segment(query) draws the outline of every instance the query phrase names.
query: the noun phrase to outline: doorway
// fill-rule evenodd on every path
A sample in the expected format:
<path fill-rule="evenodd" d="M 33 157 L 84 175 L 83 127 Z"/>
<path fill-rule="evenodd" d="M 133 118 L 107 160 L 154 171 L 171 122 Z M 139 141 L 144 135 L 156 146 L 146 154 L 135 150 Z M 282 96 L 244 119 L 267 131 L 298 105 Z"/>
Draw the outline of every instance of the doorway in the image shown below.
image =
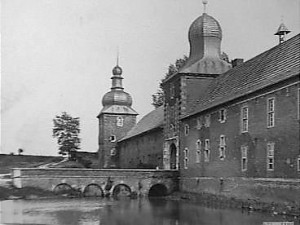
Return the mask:
<path fill-rule="evenodd" d="M 175 144 L 173 142 L 170 147 L 170 169 L 176 169 L 176 157 L 177 149 Z"/>

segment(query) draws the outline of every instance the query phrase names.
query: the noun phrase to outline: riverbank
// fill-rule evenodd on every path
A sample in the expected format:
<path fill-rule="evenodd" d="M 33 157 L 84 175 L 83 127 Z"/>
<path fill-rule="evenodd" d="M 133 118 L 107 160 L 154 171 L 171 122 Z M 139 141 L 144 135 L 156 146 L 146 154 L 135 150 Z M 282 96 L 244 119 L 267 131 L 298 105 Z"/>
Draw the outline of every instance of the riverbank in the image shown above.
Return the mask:
<path fill-rule="evenodd" d="M 207 207 L 218 208 L 237 208 L 247 212 L 258 211 L 272 214 L 277 215 L 289 216 L 300 219 L 300 206 L 295 203 L 264 202 L 257 199 L 238 199 L 233 197 L 229 198 L 223 195 L 218 195 L 206 193 L 194 193 L 180 192 L 176 192 L 164 198 L 169 200 L 182 201 L 190 201 Z M 0 187 L 0 200 L 33 199 L 55 198 L 70 197 L 81 197 L 83 196 L 75 192 L 58 195 L 50 191 L 45 190 L 34 187 L 15 188 L 15 187 Z"/>
<path fill-rule="evenodd" d="M 33 187 L 16 188 L 14 187 L 4 187 L 0 186 L 0 200 L 7 200 L 26 199 L 30 199 L 49 198 L 54 197 L 56 196 L 53 192 Z"/>
<path fill-rule="evenodd" d="M 257 211 L 274 214 L 275 215 L 281 215 L 295 217 L 300 219 L 300 205 L 293 203 L 266 202 L 264 202 L 259 199 L 240 199 L 232 197 L 227 197 L 223 195 L 218 195 L 207 193 L 194 193 L 180 192 L 176 192 L 171 195 L 166 197 L 168 199 L 173 200 L 192 201 L 208 207 L 225 208 L 238 208 L 248 212 Z M 295 198 L 299 198 L 296 195 Z"/>

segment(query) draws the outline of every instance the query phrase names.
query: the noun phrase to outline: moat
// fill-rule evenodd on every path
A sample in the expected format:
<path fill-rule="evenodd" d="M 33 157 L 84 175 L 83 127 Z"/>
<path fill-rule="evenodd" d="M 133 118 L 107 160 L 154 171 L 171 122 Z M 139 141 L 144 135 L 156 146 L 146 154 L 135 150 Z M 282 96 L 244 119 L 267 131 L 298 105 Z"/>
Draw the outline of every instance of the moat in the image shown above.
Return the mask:
<path fill-rule="evenodd" d="M 204 225 L 257 225 L 266 222 L 293 221 L 292 219 L 266 213 L 262 213 L 243 211 L 239 209 L 223 209 L 204 206 L 193 202 L 168 200 L 161 198 L 150 199 L 146 198 L 116 200 L 107 198 L 94 198 L 72 199 L 50 199 L 28 200 L 9 200 L 0 202 L 0 224 L 40 224 L 63 225 L 67 224 L 74 225 L 141 225 L 193 225 L 197 224 Z M 294 224 L 299 224 L 299 221 L 294 221 Z"/>

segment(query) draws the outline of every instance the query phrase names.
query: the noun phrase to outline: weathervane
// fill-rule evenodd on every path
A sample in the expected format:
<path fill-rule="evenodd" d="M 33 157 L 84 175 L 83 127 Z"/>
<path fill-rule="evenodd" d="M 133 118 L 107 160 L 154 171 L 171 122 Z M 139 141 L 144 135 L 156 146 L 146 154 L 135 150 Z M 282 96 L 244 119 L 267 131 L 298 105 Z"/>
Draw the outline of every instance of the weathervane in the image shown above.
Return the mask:
<path fill-rule="evenodd" d="M 202 1 L 204 8 L 204 13 L 206 13 L 206 6 L 208 2 L 207 0 L 202 0 Z"/>

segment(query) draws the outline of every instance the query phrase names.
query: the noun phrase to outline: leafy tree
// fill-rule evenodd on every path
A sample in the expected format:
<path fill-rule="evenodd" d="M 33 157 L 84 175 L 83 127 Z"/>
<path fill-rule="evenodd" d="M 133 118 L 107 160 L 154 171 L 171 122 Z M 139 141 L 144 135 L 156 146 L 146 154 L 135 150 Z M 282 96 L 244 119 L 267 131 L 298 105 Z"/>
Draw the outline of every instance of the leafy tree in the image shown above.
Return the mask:
<path fill-rule="evenodd" d="M 18 154 L 21 155 L 23 155 L 21 154 L 25 151 L 21 148 L 18 149 Z"/>
<path fill-rule="evenodd" d="M 76 155 L 74 154 L 79 148 L 80 150 L 80 140 L 79 135 L 80 131 L 79 124 L 80 126 L 79 118 L 74 118 L 65 112 L 64 111 L 61 115 L 57 116 L 53 120 L 54 125 L 53 130 L 53 138 L 57 138 L 57 142 L 59 146 L 59 154 L 64 155 L 68 155 L 70 159 L 72 155 Z"/>
<path fill-rule="evenodd" d="M 188 58 L 185 54 L 182 58 L 176 60 L 175 64 L 171 64 L 169 65 L 167 73 L 166 73 L 164 78 L 161 81 L 159 85 L 159 88 L 156 93 L 152 95 L 152 105 L 156 108 L 160 107 L 164 102 L 164 93 L 162 89 L 162 81 L 167 78 L 176 73 L 184 66 Z"/>

